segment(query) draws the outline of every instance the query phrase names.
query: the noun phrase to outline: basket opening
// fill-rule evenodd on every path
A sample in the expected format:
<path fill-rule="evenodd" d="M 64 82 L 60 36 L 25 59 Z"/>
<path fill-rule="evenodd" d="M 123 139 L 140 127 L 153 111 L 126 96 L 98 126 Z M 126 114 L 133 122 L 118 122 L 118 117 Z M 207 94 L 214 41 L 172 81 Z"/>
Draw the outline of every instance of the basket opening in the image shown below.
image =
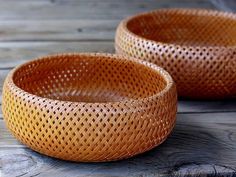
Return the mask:
<path fill-rule="evenodd" d="M 183 45 L 190 46 L 232 46 L 236 45 L 236 19 L 228 17 L 223 13 L 216 12 L 206 13 L 208 11 L 203 11 L 193 10 L 162 10 L 154 12 L 143 14 L 130 19 L 127 23 L 128 30 L 137 35 L 147 39 L 152 40 L 159 42 L 171 44 Z"/>
<path fill-rule="evenodd" d="M 148 97 L 158 93 L 164 89 L 167 85 L 165 78 L 155 70 L 145 65 L 129 60 L 119 59 L 115 59 L 109 56 L 81 55 L 66 55 L 58 56 L 60 55 L 44 59 L 36 60 L 23 65 L 16 70 L 13 75 L 13 81 L 18 87 L 27 92 L 41 97 L 65 101 L 82 102 L 88 102 L 92 103 L 99 102 L 115 102 L 130 99 L 136 99 Z"/>

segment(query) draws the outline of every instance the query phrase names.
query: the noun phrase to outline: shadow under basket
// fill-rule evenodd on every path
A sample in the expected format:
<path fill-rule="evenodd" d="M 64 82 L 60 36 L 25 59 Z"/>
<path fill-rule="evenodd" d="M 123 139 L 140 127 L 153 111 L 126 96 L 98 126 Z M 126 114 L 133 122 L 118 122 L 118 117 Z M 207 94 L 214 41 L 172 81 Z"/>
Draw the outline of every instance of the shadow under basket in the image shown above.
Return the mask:
<path fill-rule="evenodd" d="M 11 71 L 4 82 L 3 93 L 3 115 L 8 128 L 14 135 L 19 140 L 34 150 L 47 155 L 65 160 L 90 162 L 109 161 L 127 158 L 146 151 L 155 147 L 165 140 L 170 133 L 175 124 L 176 116 L 177 98 L 175 85 L 167 72 L 153 64 L 139 60 L 114 55 L 104 54 L 60 54 L 62 55 L 47 56 L 24 64 Z"/>
<path fill-rule="evenodd" d="M 182 97 L 201 99 L 216 99 L 236 97 L 236 14 L 208 10 L 194 9 L 162 9 L 137 15 L 129 18 L 122 21 L 118 27 L 116 35 L 115 44 L 116 52 L 126 56 L 130 56 L 157 64 L 165 69 L 171 74 L 177 85 L 178 95 Z"/>

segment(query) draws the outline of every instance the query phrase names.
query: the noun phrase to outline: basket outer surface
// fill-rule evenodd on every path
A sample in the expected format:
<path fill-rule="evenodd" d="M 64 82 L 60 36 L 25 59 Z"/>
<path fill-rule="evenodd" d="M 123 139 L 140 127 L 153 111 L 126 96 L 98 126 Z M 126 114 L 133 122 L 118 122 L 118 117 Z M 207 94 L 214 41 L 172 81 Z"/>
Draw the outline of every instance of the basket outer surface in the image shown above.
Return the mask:
<path fill-rule="evenodd" d="M 161 9 L 155 11 L 149 12 L 131 17 L 124 20 L 118 26 L 116 34 L 115 43 L 116 53 L 121 54 L 126 56 L 130 56 L 157 64 L 165 69 L 171 74 L 177 85 L 178 95 L 186 98 L 205 99 L 212 99 L 236 97 L 236 15 L 231 13 L 197 9 Z"/>
<path fill-rule="evenodd" d="M 168 73 L 155 65 L 139 60 L 114 55 L 102 54 L 61 54 L 59 55 L 47 56 L 27 63 L 20 66 L 11 71 L 4 82 L 3 93 L 3 103 L 2 107 L 3 111 L 4 119 L 9 129 L 17 139 L 34 150 L 50 156 L 66 160 L 88 162 L 92 162 L 111 161 L 130 157 L 151 149 L 158 145 L 166 139 L 174 126 L 176 118 L 176 106 L 177 98 L 175 85 Z"/>

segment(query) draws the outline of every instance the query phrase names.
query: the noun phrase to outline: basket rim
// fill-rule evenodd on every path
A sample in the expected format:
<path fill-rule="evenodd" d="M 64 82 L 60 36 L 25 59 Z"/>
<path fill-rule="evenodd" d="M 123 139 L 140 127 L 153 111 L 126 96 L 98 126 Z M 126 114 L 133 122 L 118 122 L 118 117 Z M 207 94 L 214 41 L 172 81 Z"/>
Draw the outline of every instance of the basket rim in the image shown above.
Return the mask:
<path fill-rule="evenodd" d="M 127 25 L 131 20 L 144 16 L 150 15 L 154 13 L 161 12 L 169 12 L 184 13 L 182 12 L 189 14 L 196 14 L 204 16 L 217 15 L 222 17 L 231 19 L 236 20 L 236 14 L 229 12 L 221 11 L 212 9 L 196 8 L 160 8 L 162 9 L 158 9 L 140 13 L 136 14 L 137 15 L 130 16 L 126 18 L 121 21 L 118 28 L 121 27 L 122 27 L 125 32 L 130 35 L 141 40 L 152 43 L 152 44 L 161 45 L 174 46 L 180 48 L 188 48 L 211 49 L 220 49 L 224 48 L 231 49 L 236 49 L 236 44 L 231 46 L 215 46 L 213 45 L 207 46 L 195 45 L 197 46 L 187 45 L 175 44 L 166 42 L 158 41 L 146 38 L 136 34 L 128 29 Z"/>
<path fill-rule="evenodd" d="M 82 105 L 112 105 L 124 103 L 125 104 L 143 103 L 149 100 L 157 99 L 162 97 L 168 93 L 172 87 L 175 87 L 175 83 L 172 78 L 170 74 L 165 70 L 163 68 L 149 62 L 140 60 L 132 57 L 129 57 L 117 54 L 101 53 L 91 53 L 87 52 L 80 53 L 76 52 L 74 53 L 60 53 L 47 55 L 39 57 L 36 58 L 24 63 L 17 66 L 9 72 L 4 82 L 4 85 L 6 82 L 9 86 L 10 84 L 10 89 L 14 91 L 18 91 L 25 95 L 29 96 L 30 98 L 34 97 L 36 100 L 45 102 L 46 101 L 73 105 L 71 104 Z M 26 91 L 16 85 L 13 80 L 13 76 L 16 71 L 22 67 L 37 61 L 50 60 L 53 56 L 53 58 L 58 57 L 65 57 L 68 56 L 81 56 L 104 57 L 117 60 L 130 61 L 143 65 L 152 69 L 160 75 L 166 82 L 166 86 L 159 92 L 150 96 L 142 98 L 134 99 L 135 98 L 130 98 L 126 100 L 119 101 L 97 102 L 85 102 L 69 101 L 57 99 L 53 99 L 45 97 L 42 97 Z"/>

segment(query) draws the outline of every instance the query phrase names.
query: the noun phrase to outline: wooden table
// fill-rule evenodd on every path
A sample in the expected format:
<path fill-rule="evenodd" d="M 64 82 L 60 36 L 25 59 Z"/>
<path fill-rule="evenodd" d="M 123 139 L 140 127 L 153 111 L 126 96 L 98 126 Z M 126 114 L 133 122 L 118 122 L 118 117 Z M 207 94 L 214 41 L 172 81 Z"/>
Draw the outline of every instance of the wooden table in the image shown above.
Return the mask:
<path fill-rule="evenodd" d="M 34 152 L 16 140 L 5 127 L 1 111 L 0 114 L 0 176 L 18 177 L 32 176 L 43 177 L 54 176 L 58 177 L 105 176 L 190 176 L 198 176 L 205 175 L 215 176 L 219 175 L 228 176 L 236 175 L 236 100 L 214 101 L 194 101 L 180 100 L 178 107 L 177 124 L 171 136 L 160 146 L 148 152 L 130 159 L 116 162 L 106 163 L 74 163 L 55 159 Z M 117 25 L 122 18 L 140 12 L 163 7 L 197 7 L 214 8 L 207 0 L 196 0 L 196 1 L 184 0 L 90 0 L 0 0 L 0 93 L 1 95 L 3 81 L 10 69 L 19 64 L 38 56 L 60 52 L 114 52 L 114 34 Z"/>

